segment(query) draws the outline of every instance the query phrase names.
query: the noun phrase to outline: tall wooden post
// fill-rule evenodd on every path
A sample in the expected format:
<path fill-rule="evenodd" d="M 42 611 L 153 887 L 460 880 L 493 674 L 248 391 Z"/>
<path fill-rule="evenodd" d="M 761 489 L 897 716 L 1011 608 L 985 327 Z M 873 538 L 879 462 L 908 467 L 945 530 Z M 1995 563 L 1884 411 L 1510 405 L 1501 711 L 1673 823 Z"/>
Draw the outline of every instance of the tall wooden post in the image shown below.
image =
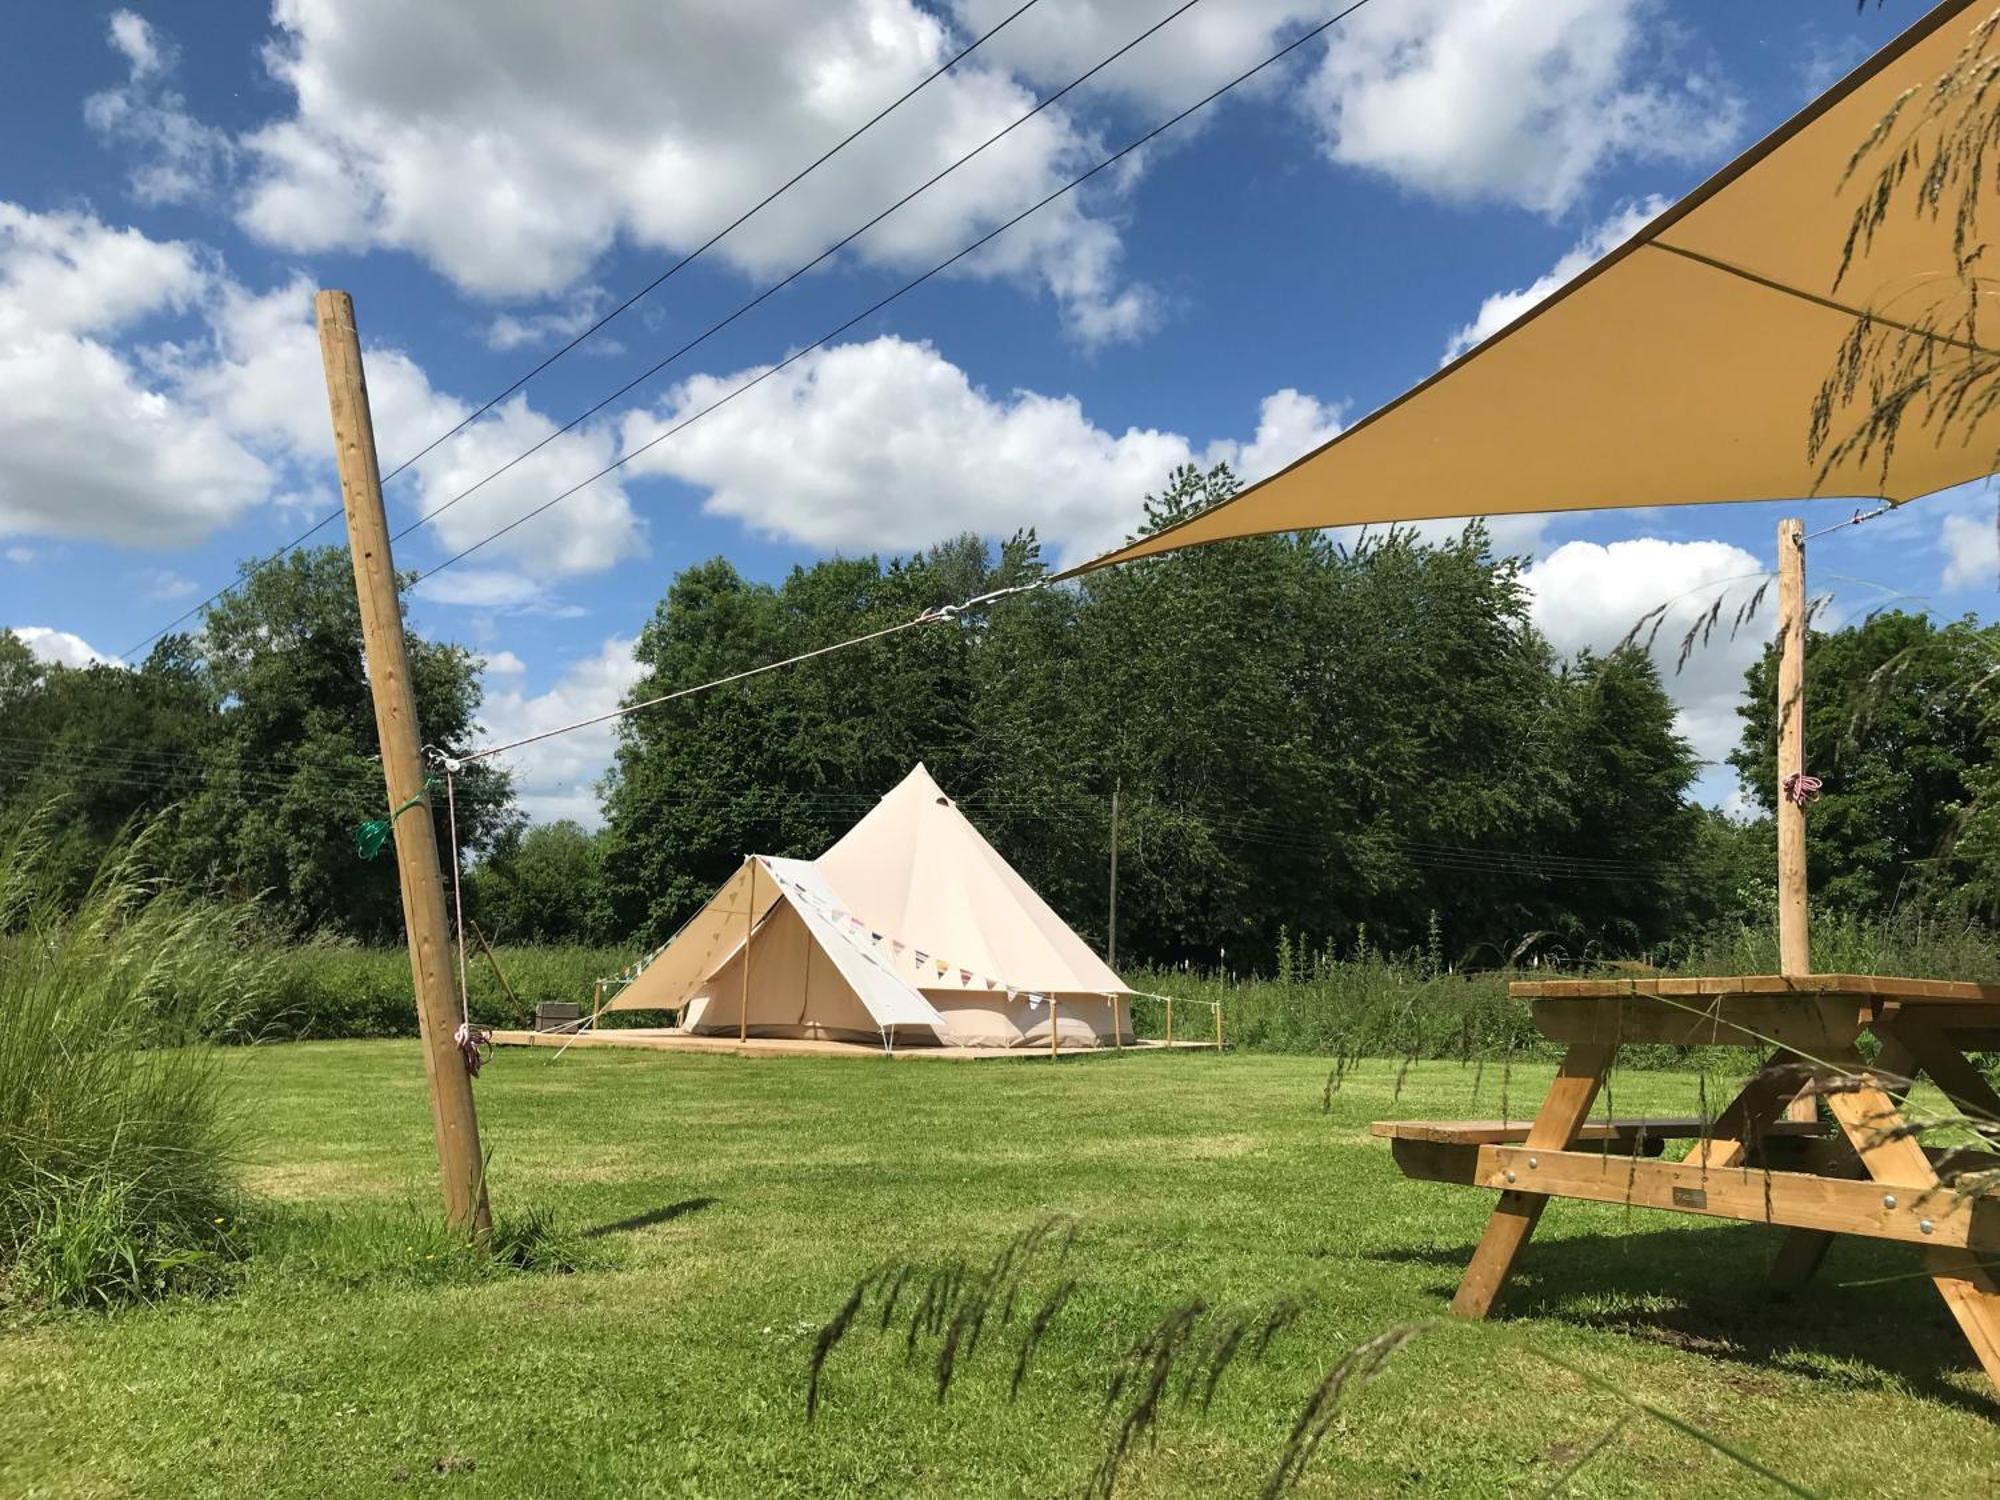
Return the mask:
<path fill-rule="evenodd" d="M 749 875 L 746 891 L 746 914 L 740 983 L 739 1042 L 747 1042 L 747 1019 L 750 984 L 751 947 L 754 931 L 757 865 L 754 856 L 747 864 Z"/>
<path fill-rule="evenodd" d="M 1109 872 L 1109 901 L 1107 951 L 1106 965 L 1115 971 L 1116 962 L 1119 830 L 1119 805 L 1122 779 L 1115 780 L 1110 807 Z"/>
<path fill-rule="evenodd" d="M 1789 978 L 1811 974 L 1808 919 L 1805 808 L 1786 791 L 1787 778 L 1804 773 L 1805 713 L 1804 685 L 1807 620 L 1803 521 L 1795 518 L 1781 521 L 1777 532 L 1780 653 L 1777 688 L 1778 718 L 1776 824 L 1778 851 L 1778 912 L 1780 973 Z M 1817 1100 L 1810 1093 L 1794 1099 L 1787 1107 L 1787 1119 L 1810 1122 L 1817 1119 Z"/>
<path fill-rule="evenodd" d="M 435 831 L 427 799 L 413 681 L 406 646 L 353 303 L 344 291 L 320 291 L 315 305 L 365 651 L 390 810 L 421 797 L 421 804 L 393 821 L 393 835 L 422 1045 L 432 1107 L 447 1223 L 484 1244 L 491 1226 L 471 1080 L 454 1035 L 459 1020 L 450 975 L 450 948 Z"/>

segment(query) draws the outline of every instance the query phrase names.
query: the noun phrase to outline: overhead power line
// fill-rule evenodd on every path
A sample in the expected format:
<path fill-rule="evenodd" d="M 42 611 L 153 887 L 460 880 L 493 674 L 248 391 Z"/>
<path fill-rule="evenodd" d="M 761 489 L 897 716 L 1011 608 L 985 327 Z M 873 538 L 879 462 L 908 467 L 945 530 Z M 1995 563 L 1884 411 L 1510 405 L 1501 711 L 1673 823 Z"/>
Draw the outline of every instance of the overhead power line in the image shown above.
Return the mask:
<path fill-rule="evenodd" d="M 704 241 L 489 398 L 461 420 L 381 476 L 388 482 L 482 417 L 501 402 L 562 359 L 784 195 L 1034 7 L 1040 0 L 1025 1 L 796 173 Z M 120 654 L 129 657 L 240 585 L 238 578 Z M 246 572 L 253 572 L 290 553 L 343 514 L 336 508 Z"/>
<path fill-rule="evenodd" d="M 1105 157 L 1042 198 L 810 342 L 602 468 L 418 575 L 419 582 L 452 566 L 618 469 L 774 376 L 986 246 L 1029 217 L 1066 195 L 1326 32 L 1367 5 L 1371 0 L 1355 0 L 1261 61 Z"/>
<path fill-rule="evenodd" d="M 834 257 L 877 226 L 1048 109 L 1202 1 L 1183 0 L 1176 8 L 1058 89 L 1040 99 L 1034 105 L 780 279 L 772 283 L 690 339 L 481 478 L 425 512 L 393 534 L 392 541 L 402 540 L 646 383 L 752 311 Z"/>

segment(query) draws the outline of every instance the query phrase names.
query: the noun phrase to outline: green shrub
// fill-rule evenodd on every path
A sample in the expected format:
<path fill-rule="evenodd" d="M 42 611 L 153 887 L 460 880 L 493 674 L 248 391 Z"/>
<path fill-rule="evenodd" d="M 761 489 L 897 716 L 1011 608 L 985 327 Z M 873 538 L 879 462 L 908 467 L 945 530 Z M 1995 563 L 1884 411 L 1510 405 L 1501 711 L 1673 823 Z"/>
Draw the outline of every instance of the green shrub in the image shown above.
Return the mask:
<path fill-rule="evenodd" d="M 186 900 L 147 875 L 148 839 L 144 834 L 115 853 L 78 903 L 67 899 L 47 860 L 49 816 L 28 816 L 0 829 L 0 1299 L 27 1304 L 101 1304 L 204 1287 L 232 1257 L 238 1206 L 232 1167 L 234 1131 L 217 1052 L 201 1039 L 224 1029 L 261 994 L 263 971 L 248 942 L 250 911 Z"/>
<path fill-rule="evenodd" d="M 1553 975 L 1548 968 L 1453 972 L 1443 965 L 1435 942 L 1405 955 L 1386 955 L 1361 943 L 1350 953 L 1304 951 L 1282 935 L 1273 978 L 1240 978 L 1182 971 L 1126 975 L 1138 988 L 1175 995 L 1175 1036 L 1195 1040 L 1212 1034 L 1211 1001 L 1222 1003 L 1227 1043 L 1248 1050 L 1361 1057 L 1467 1058 L 1557 1057 L 1562 1049 L 1545 1041 L 1534 1028 L 1528 1003 L 1508 996 L 1509 981 Z M 1975 924 L 1910 917 L 1872 921 L 1816 913 L 1811 931 L 1816 970 L 1947 979 L 2000 981 L 2000 938 Z M 1725 975 L 1777 973 L 1776 929 L 1760 925 L 1717 929 L 1659 956 L 1658 968 L 1631 964 L 1562 970 L 1579 977 L 1656 973 Z M 1626 1066 L 1701 1066 L 1704 1052 L 1733 1059 L 1737 1050 L 1630 1045 L 1620 1054 Z M 1164 1006 L 1156 1000 L 1136 999 L 1132 1007 L 1133 1028 L 1140 1037 L 1158 1038 L 1164 1031 Z"/>
<path fill-rule="evenodd" d="M 322 937 L 296 944 L 270 947 L 264 954 L 271 980 L 256 1010 L 238 1021 L 239 1034 L 255 1040 L 352 1038 L 413 1035 L 417 1027 L 408 953 L 403 947 L 365 946 L 346 939 Z M 476 1025 L 523 1028 L 531 1023 L 535 1005 L 544 1001 L 571 1001 L 588 1007 L 594 980 L 621 971 L 634 955 L 628 950 L 553 945 L 504 947 L 496 953 L 513 995 L 511 999 L 478 947 L 469 948 L 467 982 L 470 1011 Z"/>

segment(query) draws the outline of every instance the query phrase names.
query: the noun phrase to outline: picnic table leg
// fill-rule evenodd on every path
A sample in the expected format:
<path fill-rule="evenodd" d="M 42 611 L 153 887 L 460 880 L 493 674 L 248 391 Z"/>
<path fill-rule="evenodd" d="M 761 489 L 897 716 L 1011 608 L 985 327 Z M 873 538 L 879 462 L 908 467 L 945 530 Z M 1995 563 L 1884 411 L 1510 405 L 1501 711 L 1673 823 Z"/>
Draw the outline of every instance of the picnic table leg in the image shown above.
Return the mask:
<path fill-rule="evenodd" d="M 1689 1164 L 1705 1166 L 1711 1170 L 1743 1166 L 1754 1151 L 1765 1126 L 1778 1120 L 1807 1080 L 1801 1060 L 1794 1053 L 1782 1049 L 1774 1053 L 1745 1083 L 1737 1096 L 1716 1115 L 1708 1137 L 1697 1141 L 1685 1159 Z"/>
<path fill-rule="evenodd" d="M 1509 1278 L 1518 1255 L 1529 1239 L 1547 1202 L 1547 1195 L 1510 1189 L 1502 1192 L 1451 1304 L 1452 1314 L 1469 1319 L 1483 1319 Z M 1587 1117 L 1618 1049 L 1616 1044 L 1578 1043 L 1570 1047 L 1525 1139 L 1528 1148 L 1559 1150 L 1572 1146 Z"/>
<path fill-rule="evenodd" d="M 1787 1230 L 1766 1276 L 1769 1287 L 1780 1296 L 1789 1296 L 1818 1272 L 1835 1238 L 1830 1231 L 1794 1228 Z M 1899 1084 L 1885 1091 L 1900 1107 L 1917 1067 L 1911 1052 L 1897 1037 L 1884 1034 L 1874 1068 L 1881 1074 L 1899 1080 Z M 1866 1171 L 1858 1156 L 1850 1156 L 1836 1174 L 1859 1179 Z"/>
<path fill-rule="evenodd" d="M 1878 1083 L 1857 1051 L 1830 1059 L 1845 1071 L 1863 1077 L 1863 1085 L 1827 1093 L 1828 1104 L 1871 1178 L 1885 1186 L 1919 1191 L 1939 1189 L 1938 1178 L 1918 1138 L 1898 1132 L 1903 1119 L 1896 1101 Z M 1973 1248 L 1941 1248 L 1924 1251 L 1924 1264 L 1990 1380 L 2000 1387 L 2000 1283 Z"/>
<path fill-rule="evenodd" d="M 1980 1121 L 2000 1121 L 2000 1095 L 1949 1036 L 1932 1027 L 1902 1021 L 1877 1027 L 1884 1037 L 1883 1052 L 1877 1066 L 1907 1076 L 1918 1069 L 1926 1073 L 1962 1115 Z M 1900 1065 L 1890 1059 L 1891 1046 L 1903 1060 Z"/>

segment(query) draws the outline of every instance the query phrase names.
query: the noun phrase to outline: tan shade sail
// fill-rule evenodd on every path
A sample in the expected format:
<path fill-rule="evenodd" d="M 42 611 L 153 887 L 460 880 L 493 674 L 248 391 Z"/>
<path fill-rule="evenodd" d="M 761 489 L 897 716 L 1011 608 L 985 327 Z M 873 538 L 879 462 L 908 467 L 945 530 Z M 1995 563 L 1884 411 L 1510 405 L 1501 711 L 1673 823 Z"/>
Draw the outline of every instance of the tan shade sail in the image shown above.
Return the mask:
<path fill-rule="evenodd" d="M 1926 88 L 1949 69 L 1994 4 L 1944 3 L 1827 94 L 1516 322 L 1304 458 L 1208 511 L 1072 569 L 1069 574 L 1222 539 L 1312 528 L 1500 514 L 1828 496 L 1910 499 L 1987 475 L 2000 448 L 2000 412 L 1938 438 L 1911 415 L 1884 475 L 1879 455 L 1821 475 L 1806 443 L 1813 406 L 1862 310 L 1882 320 L 1913 321 L 1953 270 L 1951 204 L 1939 219 L 1916 215 L 1907 188 L 1869 250 L 1838 276 L 1854 212 L 1876 177 L 1872 161 L 1841 183 L 1855 151 L 1905 90 Z M 1965 359 L 1966 347 L 1939 344 L 1943 357 Z"/>

